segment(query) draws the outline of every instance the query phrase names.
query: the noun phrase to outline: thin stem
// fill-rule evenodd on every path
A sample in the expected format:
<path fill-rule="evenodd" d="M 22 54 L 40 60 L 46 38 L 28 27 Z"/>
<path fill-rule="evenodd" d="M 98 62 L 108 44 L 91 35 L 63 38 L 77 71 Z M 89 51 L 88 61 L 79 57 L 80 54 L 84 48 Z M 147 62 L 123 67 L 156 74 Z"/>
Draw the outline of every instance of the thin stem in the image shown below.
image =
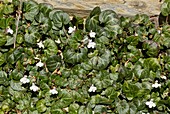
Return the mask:
<path fill-rule="evenodd" d="M 16 22 L 16 30 L 13 42 L 14 44 L 14 49 L 16 46 L 16 40 L 18 32 L 18 28 L 19 22 L 21 16 L 22 10 L 21 11 L 22 7 L 22 0 L 20 0 L 20 4 L 18 12 L 17 11 L 18 14 Z"/>

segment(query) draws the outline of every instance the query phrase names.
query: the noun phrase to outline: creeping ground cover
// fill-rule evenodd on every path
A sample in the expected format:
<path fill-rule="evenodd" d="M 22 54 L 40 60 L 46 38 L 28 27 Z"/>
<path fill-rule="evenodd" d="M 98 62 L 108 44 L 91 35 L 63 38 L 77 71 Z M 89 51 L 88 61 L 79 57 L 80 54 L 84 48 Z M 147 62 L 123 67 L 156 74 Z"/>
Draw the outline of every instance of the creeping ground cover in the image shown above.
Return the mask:
<path fill-rule="evenodd" d="M 162 25 L 156 27 L 154 22 L 151 21 L 149 16 L 143 14 L 139 14 L 133 17 L 128 17 L 118 16 L 114 11 L 110 10 L 101 11 L 99 7 L 94 8 L 86 19 L 75 16 L 70 16 L 66 13 L 62 11 L 54 9 L 51 5 L 45 4 L 39 4 L 31 0 L 23 1 L 15 0 L 11 1 L 4 0 L 4 2 L 0 2 L 0 114 L 166 114 L 170 113 L 170 42 L 170 26 L 167 22 L 170 11 L 170 0 L 165 0 L 161 8 L 161 14 L 167 18 Z"/>

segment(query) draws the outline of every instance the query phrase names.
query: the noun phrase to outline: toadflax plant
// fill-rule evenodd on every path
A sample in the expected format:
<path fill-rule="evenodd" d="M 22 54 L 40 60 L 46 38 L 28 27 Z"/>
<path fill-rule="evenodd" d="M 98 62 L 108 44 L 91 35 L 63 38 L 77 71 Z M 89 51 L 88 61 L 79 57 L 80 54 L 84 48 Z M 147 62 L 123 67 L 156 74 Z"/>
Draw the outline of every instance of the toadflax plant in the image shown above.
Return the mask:
<path fill-rule="evenodd" d="M 169 98 L 170 76 L 170 25 L 165 23 L 157 29 L 154 23 L 150 21 L 149 17 L 144 14 L 137 15 L 133 17 L 128 17 L 118 16 L 114 11 L 110 10 L 101 11 L 99 7 L 94 8 L 86 19 L 74 16 L 71 21 L 68 14 L 60 10 L 56 10 L 50 4 L 39 4 L 31 0 L 24 1 L 14 0 L 11 2 L 0 2 L 0 90 L 0 114 L 89 114 L 153 114 L 170 113 L 170 96 Z M 163 14 L 169 14 L 166 7 L 166 0 L 163 7 Z M 20 18 L 17 15 L 21 7 Z M 16 20 L 18 23 L 16 26 Z M 13 46 L 15 42 L 15 47 Z"/>

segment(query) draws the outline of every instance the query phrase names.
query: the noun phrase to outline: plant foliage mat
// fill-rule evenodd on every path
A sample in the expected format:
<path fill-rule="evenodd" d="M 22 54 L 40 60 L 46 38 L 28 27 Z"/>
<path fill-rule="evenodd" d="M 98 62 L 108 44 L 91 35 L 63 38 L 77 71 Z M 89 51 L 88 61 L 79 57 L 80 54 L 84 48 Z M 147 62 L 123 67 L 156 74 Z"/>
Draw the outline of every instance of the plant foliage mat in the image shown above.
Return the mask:
<path fill-rule="evenodd" d="M 9 0 L 5 2 L 0 2 L 0 114 L 77 114 L 143 114 L 147 113 L 154 114 L 161 114 L 170 113 L 170 78 L 170 25 L 164 23 L 162 27 L 156 28 L 154 24 L 147 15 L 142 14 L 131 17 L 118 16 L 114 11 L 110 10 L 101 11 L 99 7 L 95 8 L 86 19 L 75 16 L 71 18 L 68 14 L 62 11 L 54 9 L 51 5 L 45 4 L 39 4 L 31 0 L 23 1 L 14 0 L 10 3 Z M 162 6 L 161 11 L 164 16 L 169 16 L 170 5 L 169 1 L 165 1 Z"/>

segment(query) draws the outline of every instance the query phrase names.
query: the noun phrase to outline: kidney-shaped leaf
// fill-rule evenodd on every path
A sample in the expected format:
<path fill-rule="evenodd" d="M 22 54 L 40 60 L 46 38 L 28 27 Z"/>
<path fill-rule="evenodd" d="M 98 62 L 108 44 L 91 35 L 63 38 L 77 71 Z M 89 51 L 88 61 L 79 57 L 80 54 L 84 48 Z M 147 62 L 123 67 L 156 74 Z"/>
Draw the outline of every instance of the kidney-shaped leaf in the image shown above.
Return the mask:
<path fill-rule="evenodd" d="M 94 57 L 90 59 L 90 65 L 94 67 L 93 68 L 98 70 L 105 69 L 108 65 L 110 62 L 110 60 L 111 54 L 109 50 L 107 50 L 100 56 L 94 56 Z"/>
<path fill-rule="evenodd" d="M 62 11 L 56 11 L 53 15 L 52 19 L 54 23 L 54 26 L 58 28 L 60 28 L 65 25 L 69 23 L 70 21 L 69 15 L 66 13 Z"/>
<path fill-rule="evenodd" d="M 49 71 L 53 72 L 55 70 L 61 66 L 61 57 L 60 57 L 57 55 L 52 55 L 54 56 L 49 56 L 51 57 L 47 58 L 46 65 Z"/>
<path fill-rule="evenodd" d="M 87 50 L 88 52 L 87 48 L 80 48 L 80 53 L 76 53 L 74 50 L 70 49 L 69 49 L 63 53 L 64 59 L 66 62 L 74 64 L 80 62 L 82 62 L 87 56 Z"/>
<path fill-rule="evenodd" d="M 39 7 L 37 3 L 33 1 L 28 1 L 24 2 L 24 8 L 23 6 L 24 15 L 27 20 L 33 21 L 35 16 L 39 13 Z"/>

